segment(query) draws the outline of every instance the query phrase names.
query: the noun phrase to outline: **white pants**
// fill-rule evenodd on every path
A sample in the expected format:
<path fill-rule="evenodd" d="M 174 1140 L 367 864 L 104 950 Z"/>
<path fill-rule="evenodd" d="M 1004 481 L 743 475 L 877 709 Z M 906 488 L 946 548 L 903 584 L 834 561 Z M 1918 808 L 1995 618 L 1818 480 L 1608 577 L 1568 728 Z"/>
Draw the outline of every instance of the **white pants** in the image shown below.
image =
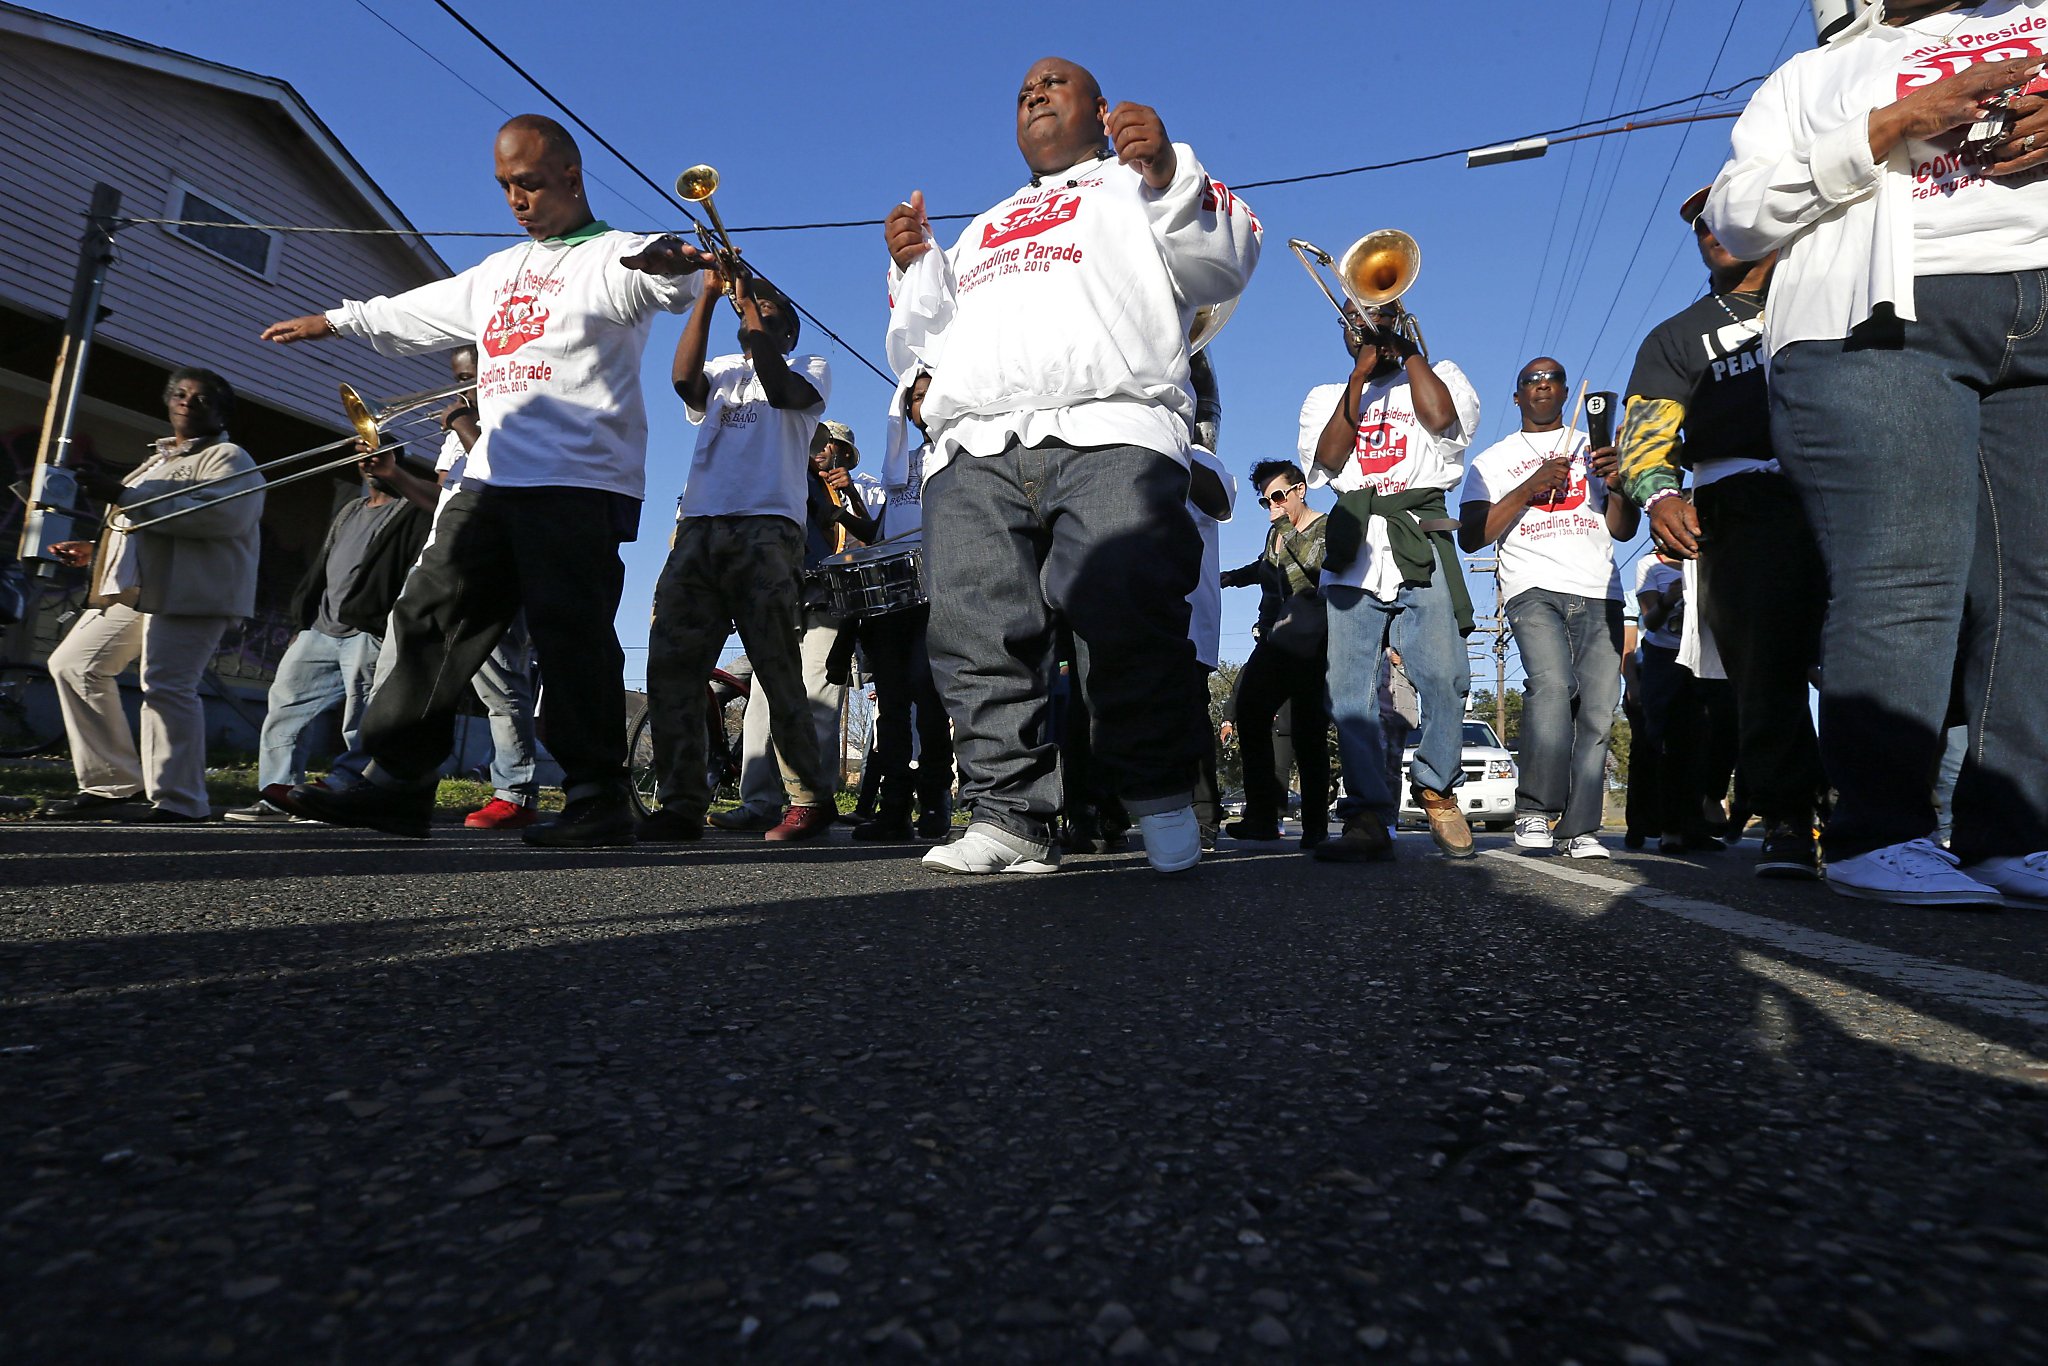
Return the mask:
<path fill-rule="evenodd" d="M 829 810 L 840 772 L 840 717 L 846 686 L 827 681 L 827 661 L 839 639 L 841 619 L 814 609 L 804 609 L 800 614 L 800 647 L 807 698 L 817 732 L 821 760 L 832 782 L 819 794 Z M 758 685 L 751 690 L 743 711 L 740 804 L 756 814 L 780 813 L 786 801 L 785 776 L 771 741 L 768 703 Z"/>
<path fill-rule="evenodd" d="M 206 739 L 204 712 L 198 693 L 198 682 L 234 617 L 143 614 L 122 605 L 86 611 L 47 662 L 56 686 L 80 792 L 119 799 L 144 794 L 159 809 L 202 818 L 212 812 L 205 783 Z M 117 676 L 140 657 L 142 700 L 140 753 L 123 708 Z"/>

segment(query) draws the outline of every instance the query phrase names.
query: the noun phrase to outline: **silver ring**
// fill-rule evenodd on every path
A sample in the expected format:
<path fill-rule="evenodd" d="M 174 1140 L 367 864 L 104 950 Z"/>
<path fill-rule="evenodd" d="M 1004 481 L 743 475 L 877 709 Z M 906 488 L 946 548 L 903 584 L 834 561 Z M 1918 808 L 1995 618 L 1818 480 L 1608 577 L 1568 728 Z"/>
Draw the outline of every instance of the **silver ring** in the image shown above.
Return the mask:
<path fill-rule="evenodd" d="M 2038 134 L 2030 134 L 2020 143 L 2020 148 L 2023 153 L 2032 151 L 2038 139 Z"/>

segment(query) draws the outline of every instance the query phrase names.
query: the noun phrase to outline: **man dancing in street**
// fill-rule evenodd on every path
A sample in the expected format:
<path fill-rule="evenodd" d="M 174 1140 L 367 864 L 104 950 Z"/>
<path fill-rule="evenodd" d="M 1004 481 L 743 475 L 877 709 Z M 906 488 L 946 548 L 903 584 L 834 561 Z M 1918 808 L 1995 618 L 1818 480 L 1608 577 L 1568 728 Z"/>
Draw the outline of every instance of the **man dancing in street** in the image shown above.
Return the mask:
<path fill-rule="evenodd" d="M 398 599 L 387 649 L 398 651 L 392 675 L 375 693 L 363 720 L 366 782 L 343 791 L 295 787 L 290 800 L 316 819 L 420 838 L 428 834 L 439 768 L 452 747 L 454 714 L 476 672 L 522 609 L 551 694 L 548 746 L 564 771 L 565 810 L 522 834 L 528 844 L 569 847 L 631 844 L 634 815 L 627 792 L 623 657 L 613 622 L 624 583 L 618 545 L 635 538 L 644 486 L 646 423 L 638 372 L 654 314 L 688 309 L 710 257 L 676 240 L 624 234 L 595 219 L 585 196 L 579 149 L 564 128 L 542 115 L 519 115 L 498 130 L 495 174 L 516 222 L 531 238 L 448 280 L 272 325 L 263 338 L 285 344 L 349 335 L 396 356 L 477 343 L 484 357 L 476 399 L 480 433 L 470 451 L 462 489 L 443 506 L 431 542 Z"/>
<path fill-rule="evenodd" d="M 1016 97 L 1016 139 L 1032 180 L 972 223 L 949 252 L 936 251 L 919 192 L 888 216 L 885 233 L 893 263 L 890 355 L 900 372 L 919 360 L 935 371 L 923 408 L 938 464 L 925 485 L 926 555 L 935 593 L 929 635 L 932 664 L 954 722 L 971 824 L 960 840 L 929 852 L 926 866 L 953 873 L 1042 872 L 1055 866 L 1052 823 L 1062 803 L 1049 699 L 1057 622 L 1071 625 L 1099 740 L 1096 757 L 1110 786 L 1141 824 L 1148 860 L 1163 873 L 1192 868 L 1202 852 L 1193 802 L 1197 743 L 1189 598 L 1200 574 L 1202 544 L 1187 510 L 1189 431 L 1194 415 L 1187 340 L 1197 309 L 1236 298 L 1256 265 L 1262 231 L 1252 212 L 1206 173 L 1190 148 L 1172 143 L 1157 112 L 1129 102 L 1111 108 L 1090 72 L 1062 58 L 1045 58 L 1030 68 Z"/>

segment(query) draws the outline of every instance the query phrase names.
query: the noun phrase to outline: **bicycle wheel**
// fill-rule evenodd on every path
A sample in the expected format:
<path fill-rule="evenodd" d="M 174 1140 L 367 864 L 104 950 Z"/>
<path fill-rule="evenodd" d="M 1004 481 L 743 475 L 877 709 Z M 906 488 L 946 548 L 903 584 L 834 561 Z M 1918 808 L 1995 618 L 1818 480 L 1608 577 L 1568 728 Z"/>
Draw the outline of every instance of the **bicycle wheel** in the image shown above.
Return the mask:
<path fill-rule="evenodd" d="M 658 786 L 651 729 L 651 713 L 644 709 L 634 718 L 629 730 L 629 795 L 639 816 L 646 817 L 660 807 L 657 792 Z"/>
<path fill-rule="evenodd" d="M 62 749 L 66 738 L 53 685 L 45 669 L 29 664 L 0 665 L 0 757 L 17 758 L 54 754 Z"/>

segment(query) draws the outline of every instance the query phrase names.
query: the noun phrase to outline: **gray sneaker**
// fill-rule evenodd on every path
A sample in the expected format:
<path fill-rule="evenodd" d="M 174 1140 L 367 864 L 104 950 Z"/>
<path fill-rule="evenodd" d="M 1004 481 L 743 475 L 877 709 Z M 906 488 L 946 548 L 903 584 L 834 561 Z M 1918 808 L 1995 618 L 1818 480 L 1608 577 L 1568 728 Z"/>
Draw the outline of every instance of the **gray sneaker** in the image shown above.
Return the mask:
<path fill-rule="evenodd" d="M 229 810 L 223 813 L 223 818 L 231 822 L 256 824 L 291 823 L 294 818 L 289 812 L 267 800 L 260 799 L 248 806 Z"/>

